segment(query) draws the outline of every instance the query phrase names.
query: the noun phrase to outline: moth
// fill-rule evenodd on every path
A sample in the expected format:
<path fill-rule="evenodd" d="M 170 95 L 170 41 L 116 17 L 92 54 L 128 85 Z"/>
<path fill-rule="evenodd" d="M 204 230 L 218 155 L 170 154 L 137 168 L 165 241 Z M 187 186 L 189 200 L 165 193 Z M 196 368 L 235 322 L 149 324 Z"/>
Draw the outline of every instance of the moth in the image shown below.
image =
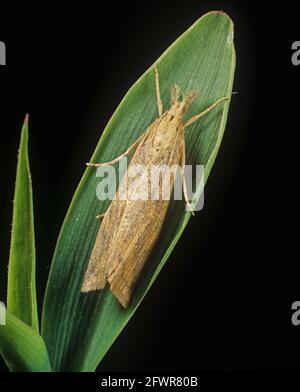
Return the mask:
<path fill-rule="evenodd" d="M 161 231 L 170 201 L 160 197 L 156 200 L 133 200 L 132 196 L 138 187 L 148 186 L 151 176 L 141 176 L 138 182 L 133 178 L 127 177 L 125 172 L 126 181 L 122 179 L 115 197 L 111 202 L 105 214 L 98 232 L 85 275 L 81 291 L 86 292 L 103 289 L 108 283 L 113 294 L 125 309 L 129 306 L 136 283 L 145 265 Z M 192 211 L 187 192 L 187 188 L 184 176 L 185 158 L 185 129 L 205 115 L 222 102 L 226 101 L 230 97 L 224 97 L 216 101 L 200 113 L 192 117 L 184 123 L 182 117 L 198 94 L 196 91 L 192 91 L 180 100 L 179 87 L 175 85 L 171 90 L 171 107 L 164 112 L 161 96 L 158 69 L 154 65 L 154 70 L 157 104 L 159 116 L 135 142 L 122 154 L 110 162 L 102 163 L 89 163 L 88 165 L 96 167 L 113 164 L 134 151 L 127 171 L 134 165 L 142 165 L 145 171 L 150 170 L 151 165 L 179 165 L 181 169 L 183 193 L 188 207 Z M 118 196 L 120 192 L 124 192 L 125 185 L 128 193 L 128 199 L 122 200 Z M 172 178 L 170 187 L 174 187 L 174 178 Z"/>

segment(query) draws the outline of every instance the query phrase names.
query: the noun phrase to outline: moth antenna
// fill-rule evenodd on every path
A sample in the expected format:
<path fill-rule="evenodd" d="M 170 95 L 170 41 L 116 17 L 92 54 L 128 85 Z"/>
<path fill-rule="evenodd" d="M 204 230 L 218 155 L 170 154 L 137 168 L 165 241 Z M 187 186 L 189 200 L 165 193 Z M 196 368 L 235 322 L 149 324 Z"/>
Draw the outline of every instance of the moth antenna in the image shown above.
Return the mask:
<path fill-rule="evenodd" d="M 180 94 L 180 90 L 178 85 L 174 85 L 171 89 L 171 105 L 175 104 L 179 99 Z"/>
<path fill-rule="evenodd" d="M 193 101 L 198 95 L 199 97 L 199 92 L 195 90 L 191 90 L 184 98 L 183 103 L 183 113 L 186 112 L 189 107 Z"/>

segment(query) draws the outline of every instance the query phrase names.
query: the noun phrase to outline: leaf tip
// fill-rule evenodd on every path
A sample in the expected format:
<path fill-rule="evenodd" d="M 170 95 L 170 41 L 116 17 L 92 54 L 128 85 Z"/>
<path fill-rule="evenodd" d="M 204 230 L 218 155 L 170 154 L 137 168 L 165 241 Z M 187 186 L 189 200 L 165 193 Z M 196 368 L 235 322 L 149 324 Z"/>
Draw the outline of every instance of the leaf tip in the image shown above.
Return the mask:
<path fill-rule="evenodd" d="M 205 15 L 212 14 L 219 14 L 223 16 L 229 20 L 232 25 L 234 25 L 233 21 L 229 14 L 223 10 L 214 10 L 209 12 Z"/>
<path fill-rule="evenodd" d="M 29 114 L 28 112 L 25 116 L 23 124 L 25 126 L 27 126 L 29 122 Z"/>

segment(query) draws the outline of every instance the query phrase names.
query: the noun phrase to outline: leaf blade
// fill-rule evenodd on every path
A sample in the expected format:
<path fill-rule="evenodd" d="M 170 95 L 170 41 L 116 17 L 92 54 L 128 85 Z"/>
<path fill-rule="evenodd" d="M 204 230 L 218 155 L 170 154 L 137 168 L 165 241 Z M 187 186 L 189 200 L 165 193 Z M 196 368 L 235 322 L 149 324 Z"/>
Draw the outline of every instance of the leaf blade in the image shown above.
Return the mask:
<path fill-rule="evenodd" d="M 28 154 L 28 116 L 26 116 L 22 128 L 18 159 L 13 211 L 13 217 L 11 241 L 8 274 L 7 307 L 10 312 L 33 328 L 38 332 L 38 318 L 36 294 L 35 271 L 35 243 L 32 188 Z"/>
<path fill-rule="evenodd" d="M 46 372 L 51 371 L 51 369 L 47 351 L 45 344 L 41 336 L 36 333 L 32 328 L 7 311 L 6 314 L 6 325 L 0 325 L 0 352 L 10 370 L 14 372 L 18 371 L 27 372 Z"/>
<path fill-rule="evenodd" d="M 132 316 L 169 256 L 189 220 L 189 214 L 185 213 L 183 203 L 172 203 L 160 239 L 149 261 L 150 267 L 140 283 L 129 310 L 124 311 L 117 302 L 108 289 L 86 295 L 79 294 L 85 270 L 98 228 L 95 216 L 105 211 L 108 205 L 95 200 L 96 177 L 93 171 L 89 168 L 85 173 L 75 194 L 60 234 L 51 269 L 44 306 L 42 328 L 44 337 L 50 348 L 50 356 L 55 370 L 72 370 L 89 371 L 94 370 L 124 326 Z M 193 104 L 189 113 L 189 117 L 199 112 L 220 97 L 231 95 L 235 62 L 232 38 L 233 28 L 231 20 L 224 14 L 216 12 L 207 14 L 200 19 L 169 48 L 157 61 L 160 74 L 162 97 L 166 108 L 171 85 L 177 83 L 187 91 L 195 88 L 205 93 L 204 97 Z M 157 116 L 153 71 L 151 67 L 129 90 L 109 122 L 94 153 L 92 161 L 99 162 L 109 161 L 127 149 Z M 206 163 L 205 178 L 207 178 L 217 154 L 225 127 L 228 109 L 228 103 L 201 121 L 201 133 L 198 125 L 192 125 L 187 137 L 187 162 L 193 164 Z"/>

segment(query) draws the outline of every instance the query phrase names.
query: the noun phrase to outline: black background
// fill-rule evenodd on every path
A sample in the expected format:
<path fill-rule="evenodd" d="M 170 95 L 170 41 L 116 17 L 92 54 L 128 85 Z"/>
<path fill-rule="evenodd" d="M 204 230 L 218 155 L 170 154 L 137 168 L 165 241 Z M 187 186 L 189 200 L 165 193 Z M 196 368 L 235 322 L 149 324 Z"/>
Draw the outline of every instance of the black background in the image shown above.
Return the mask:
<path fill-rule="evenodd" d="M 21 126 L 25 113 L 30 112 L 30 156 L 34 193 L 38 272 L 38 297 L 40 308 L 56 239 L 70 200 L 105 125 L 129 87 L 168 46 L 199 17 L 209 10 L 222 9 L 231 16 L 235 24 L 237 67 L 234 88 L 238 93 L 233 98 L 223 143 L 206 189 L 204 210 L 192 219 L 166 266 L 136 314 L 103 360 L 99 371 L 129 371 L 278 370 L 295 370 L 299 369 L 300 328 L 291 324 L 291 304 L 300 298 L 298 235 L 298 197 L 300 69 L 291 63 L 291 43 L 300 39 L 299 8 L 292 0 L 270 7 L 259 2 L 221 1 L 185 1 L 179 2 L 113 2 L 91 6 L 85 2 L 63 9 L 61 5 L 1 6 L 0 25 L 0 39 L 7 45 L 7 67 L 0 67 L 0 171 L 1 181 L 0 204 L 0 272 L 1 278 L 0 299 L 4 300 L 17 151 Z"/>

